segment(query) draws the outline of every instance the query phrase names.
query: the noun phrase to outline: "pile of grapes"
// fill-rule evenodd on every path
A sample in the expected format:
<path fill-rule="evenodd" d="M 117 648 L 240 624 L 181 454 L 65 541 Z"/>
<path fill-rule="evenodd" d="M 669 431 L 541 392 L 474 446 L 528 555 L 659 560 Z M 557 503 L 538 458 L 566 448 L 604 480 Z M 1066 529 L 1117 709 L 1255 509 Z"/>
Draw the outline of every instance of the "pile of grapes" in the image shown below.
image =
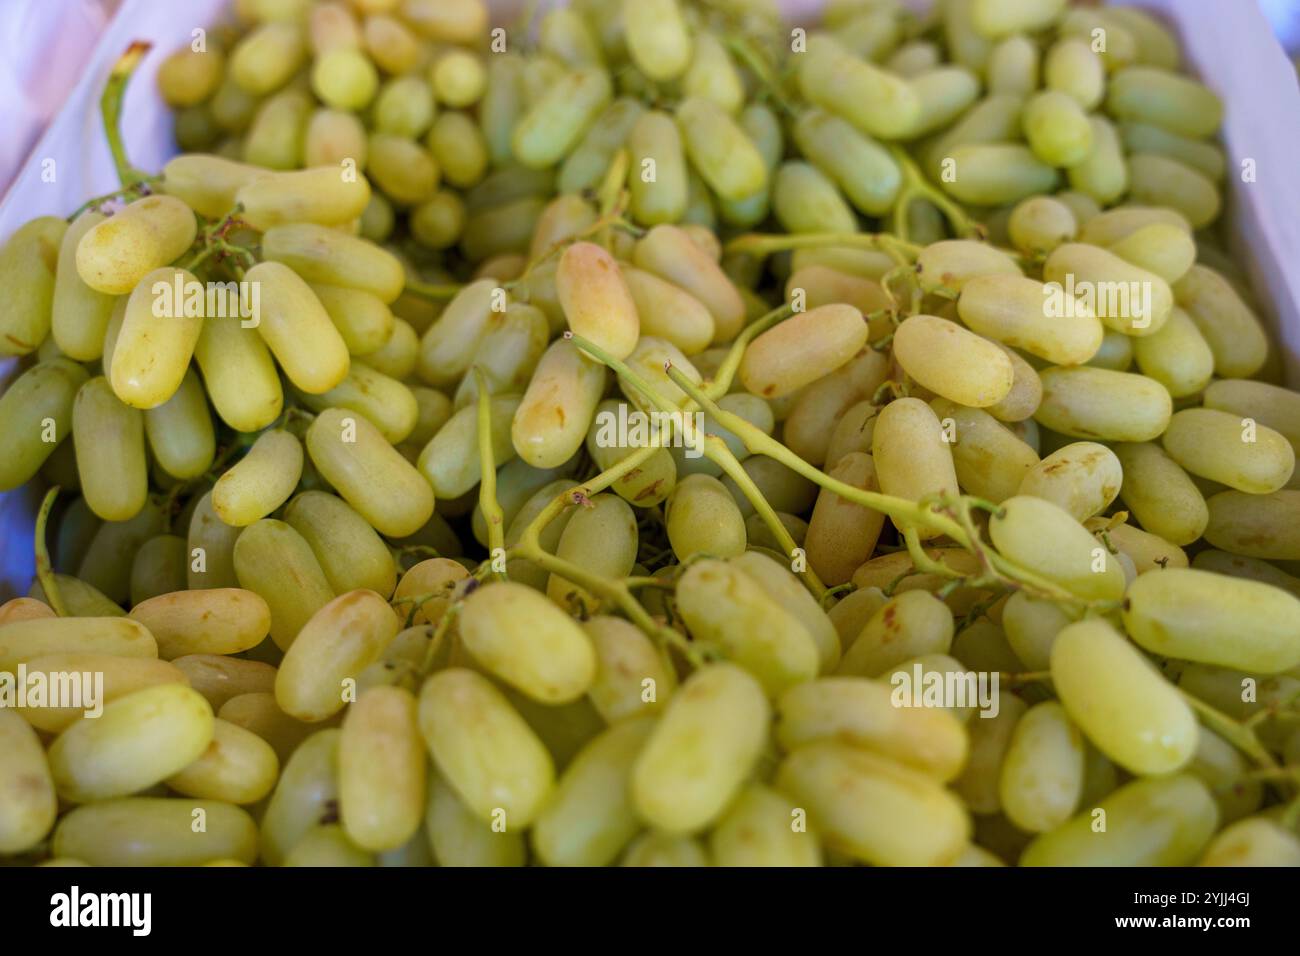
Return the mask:
<path fill-rule="evenodd" d="M 129 50 L 108 80 L 101 106 L 122 189 L 21 227 L 0 250 L 0 353 L 23 361 L 0 401 L 0 489 L 40 486 L 32 590 L 0 606 L 0 858 L 44 865 L 1300 865 L 1300 395 L 1279 386 L 1281 361 L 1216 227 L 1232 166 L 1214 139 L 1223 111 L 1214 92 L 1185 75 L 1171 31 L 1143 11 L 1042 0 L 942 0 L 923 17 L 896 0 L 830 0 L 818 25 L 784 23 L 769 0 L 584 0 L 494 28 L 483 0 L 236 0 L 229 24 L 208 25 L 157 71 L 183 152 L 158 172 L 134 168 L 117 126 L 123 92 L 144 50 Z"/>

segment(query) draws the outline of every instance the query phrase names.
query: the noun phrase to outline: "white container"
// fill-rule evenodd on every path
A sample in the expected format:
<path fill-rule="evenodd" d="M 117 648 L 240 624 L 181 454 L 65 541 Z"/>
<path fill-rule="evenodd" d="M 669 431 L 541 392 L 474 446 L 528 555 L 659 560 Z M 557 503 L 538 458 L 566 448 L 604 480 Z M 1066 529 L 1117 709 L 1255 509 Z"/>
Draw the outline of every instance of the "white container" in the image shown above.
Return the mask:
<path fill-rule="evenodd" d="M 1300 250 L 1300 185 L 1295 174 L 1300 148 L 1300 91 L 1294 69 L 1255 0 L 1129 0 L 1169 21 L 1180 36 L 1189 68 L 1225 100 L 1226 114 L 1222 137 L 1230 161 L 1225 219 L 1230 248 L 1249 275 L 1268 324 L 1284 354 L 1289 384 L 1300 388 Z M 142 169 L 159 169 L 175 151 L 169 113 L 155 89 L 154 78 L 159 63 L 169 52 L 191 41 L 192 31 L 219 22 L 228 7 L 228 0 L 125 0 L 101 39 L 78 84 L 33 151 L 0 210 L 0 238 L 7 238 L 20 224 L 39 214 L 65 215 L 91 196 L 107 193 L 118 185 L 100 124 L 98 100 L 111 65 L 133 40 L 154 44 L 128 88 L 124 110 L 124 137 L 131 160 Z M 34 571 L 32 548 L 33 519 L 41 490 L 31 486 L 0 496 L 0 600 L 26 592 Z M 16 371 L 13 360 L 0 363 L 0 390 Z M 816 0 L 790 0 L 786 7 L 800 11 L 818 7 Z M 1243 162 L 1254 161 L 1255 182 L 1242 182 Z M 41 172 L 47 159 L 55 161 L 55 181 L 46 182 Z"/>

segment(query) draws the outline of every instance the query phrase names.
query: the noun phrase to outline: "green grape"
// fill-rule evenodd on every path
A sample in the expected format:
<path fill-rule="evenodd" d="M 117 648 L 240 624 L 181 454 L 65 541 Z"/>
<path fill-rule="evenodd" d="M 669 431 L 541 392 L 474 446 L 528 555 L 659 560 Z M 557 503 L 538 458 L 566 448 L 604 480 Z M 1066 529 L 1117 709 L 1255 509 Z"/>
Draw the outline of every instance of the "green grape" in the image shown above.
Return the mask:
<path fill-rule="evenodd" d="M 342 167 L 350 171 L 365 167 L 368 156 L 368 142 L 365 127 L 355 115 L 341 110 L 320 108 L 313 111 L 306 126 L 303 143 L 303 165 L 309 168 L 327 166 Z"/>
<path fill-rule="evenodd" d="M 48 753 L 51 775 L 58 793 L 66 800 L 82 803 L 121 797 L 146 789 L 183 769 L 201 755 L 212 741 L 214 718 L 210 705 L 198 692 L 182 684 L 168 683 L 136 691 L 105 705 L 100 719 L 77 721 L 52 744 Z"/>
<path fill-rule="evenodd" d="M 9 292 L 9 301 L 0 324 L 0 356 L 15 356 L 29 354 L 49 338 L 56 285 L 56 268 L 63 240 L 70 227 L 64 219 L 46 216 L 33 219 L 15 231 L 0 249 L 0 281 Z"/>
<path fill-rule="evenodd" d="M 1259 319 L 1224 277 L 1208 267 L 1198 264 L 1192 266 L 1184 277 L 1175 284 L 1174 292 L 1176 301 L 1193 320 L 1214 353 L 1216 374 L 1225 378 L 1244 378 L 1252 376 L 1263 366 L 1269 351 L 1267 339 Z"/>
<path fill-rule="evenodd" d="M 8 452 L 0 469 L 0 490 L 11 490 L 24 484 L 33 477 L 73 427 L 74 401 L 89 377 L 82 367 L 65 359 L 56 359 L 33 366 L 13 381 L 0 398 L 0 421 L 3 425 Z"/>
<path fill-rule="evenodd" d="M 1164 449 L 1176 462 L 1192 474 L 1253 494 L 1269 494 L 1285 486 L 1295 468 L 1295 451 L 1284 436 L 1266 426 L 1249 424 L 1236 416 L 1216 409 L 1190 408 L 1174 413 L 1162 438 Z"/>
<path fill-rule="evenodd" d="M 1005 556 L 1025 566 L 1034 568 L 1036 573 L 1079 594 L 1086 594 L 1100 600 L 1117 599 L 1123 594 L 1125 584 L 1123 574 L 1117 562 L 1067 511 L 1046 500 L 1026 495 L 1017 495 L 1001 503 L 1002 511 L 990 520 L 989 531 L 994 543 Z"/>
<path fill-rule="evenodd" d="M 335 596 L 324 573 L 306 541 L 289 525 L 275 519 L 261 519 L 246 528 L 236 540 L 232 552 L 233 567 L 239 586 L 258 594 L 268 605 L 271 612 L 270 635 L 277 646 L 284 651 L 292 644 L 298 633 L 315 612 Z"/>
<path fill-rule="evenodd" d="M 1035 155 L 1048 165 L 1059 167 L 1075 166 L 1091 155 L 1093 144 L 1093 130 L 1086 114 L 1077 101 L 1067 94 L 1049 90 L 1033 95 L 1026 101 L 1022 114 L 1022 124 L 1026 139 Z"/>
<path fill-rule="evenodd" d="M 372 293 L 390 305 L 400 294 L 405 282 L 405 274 L 399 260 L 389 252 L 364 240 L 311 223 L 297 223 L 270 228 L 263 236 L 262 251 L 268 261 L 283 263 L 308 281 L 343 286 Z M 277 270 L 272 274 L 277 277 L 283 273 Z M 318 333 L 328 340 L 329 334 Z"/>
<path fill-rule="evenodd" d="M 253 648 L 268 634 L 271 614 L 265 602 L 254 593 L 235 588 L 166 591 L 135 604 L 129 616 L 144 625 L 157 640 L 159 658 L 170 660 L 192 654 L 234 654 Z M 166 535 L 151 540 L 163 540 Z"/>
<path fill-rule="evenodd" d="M 1036 838 L 1025 850 L 1020 861 L 1024 866 L 1162 866 L 1188 865 L 1200 857 L 1218 824 L 1218 811 L 1207 788 L 1192 776 L 1181 774 L 1134 781 L 1115 791 L 1095 809 L 1089 808 L 1063 825 Z M 1104 812 L 1108 823 L 1105 830 L 1094 830 L 1093 821 L 1098 810 Z"/>
<path fill-rule="evenodd" d="M 144 507 L 147 494 L 147 469 L 145 453 L 143 416 L 139 410 L 129 407 L 114 395 L 108 381 L 101 376 L 86 381 L 78 390 L 72 409 L 72 428 L 83 495 L 95 514 L 107 521 L 124 521 L 133 517 Z"/>
<path fill-rule="evenodd" d="M 555 165 L 573 150 L 587 129 L 609 102 L 613 91 L 609 78 L 602 68 L 585 67 L 566 74 L 548 88 L 538 101 L 530 106 L 513 129 L 511 143 L 514 158 L 526 167 L 540 169 Z"/>
<path fill-rule="evenodd" d="M 489 160 L 487 145 L 473 119 L 466 113 L 455 111 L 446 111 L 439 114 L 428 134 L 426 143 L 442 173 L 443 181 L 461 189 L 467 189 L 482 179 L 487 169 Z"/>
<path fill-rule="evenodd" d="M 1070 37 L 1060 38 L 1048 49 L 1043 62 L 1043 83 L 1046 88 L 1064 93 L 1072 97 L 1086 110 L 1091 110 L 1100 104 L 1106 89 L 1105 67 L 1102 60 L 1084 39 Z"/>
<path fill-rule="evenodd" d="M 622 15 L 628 53 L 634 65 L 653 82 L 662 83 L 677 79 L 687 72 L 692 60 L 693 42 L 678 0 L 622 0 Z"/>
<path fill-rule="evenodd" d="M 272 173 L 254 180 L 238 190 L 234 199 L 244 208 L 241 216 L 250 226 L 264 232 L 275 226 L 293 223 L 317 223 L 321 225 L 338 225 L 350 222 L 361 215 L 370 199 L 370 189 L 366 178 L 346 169 L 320 167 L 301 171 Z"/>
<path fill-rule="evenodd" d="M 1054 191 L 1059 178 L 1055 170 L 1045 163 L 1027 147 L 1011 143 L 971 143 L 957 145 L 944 160 L 951 163 L 952 177 L 943 183 L 948 192 L 960 201 L 977 205 L 997 205 L 1014 203 L 1035 194 Z"/>
<path fill-rule="evenodd" d="M 484 371 L 489 394 L 519 394 L 527 387 L 551 333 L 542 311 L 520 302 L 512 302 L 504 312 L 492 312 L 485 332 L 474 351 L 473 366 Z M 478 400 L 478 381 L 476 376 L 468 375 L 461 379 L 454 398 L 455 408 L 462 408 Z"/>
<path fill-rule="evenodd" d="M 773 182 L 772 203 L 776 217 L 786 231 L 793 233 L 806 232 L 832 232 L 849 233 L 857 231 L 856 217 L 833 182 L 814 165 L 799 161 L 790 161 L 780 165 Z"/>
<path fill-rule="evenodd" d="M 1226 158 L 1221 147 L 1213 143 L 1175 133 L 1159 126 L 1137 121 L 1125 121 L 1120 124 L 1121 134 L 1125 147 L 1130 153 L 1139 154 L 1158 155 L 1178 161 L 1186 166 L 1199 172 L 1213 183 L 1222 182 L 1226 172 Z"/>
<path fill-rule="evenodd" d="M 366 588 L 386 597 L 392 594 L 397 581 L 397 566 L 385 543 L 359 513 L 338 497 L 321 491 L 305 491 L 295 496 L 285 509 L 284 519 L 308 544 L 320 565 L 335 594 Z"/>
<path fill-rule="evenodd" d="M 1168 774 L 1186 765 L 1197 747 L 1197 725 L 1192 711 L 1175 689 L 1145 657 L 1103 620 L 1087 620 L 1065 626 L 1055 639 L 1050 652 L 1052 678 L 1067 713 L 1106 756 L 1135 774 Z M 1146 575 L 1139 581 L 1154 581 L 1160 576 Z"/>
<path fill-rule="evenodd" d="M 314 105 L 311 97 L 302 90 L 290 87 L 272 95 L 257 104 L 243 142 L 241 160 L 252 165 L 277 170 L 291 170 L 300 166 L 305 155 L 306 136 Z"/>
<path fill-rule="evenodd" d="M 678 126 L 671 116 L 659 111 L 647 111 L 641 113 L 626 135 L 626 145 L 629 155 L 628 185 L 630 197 L 630 210 L 635 221 L 647 226 L 680 221 L 685 213 L 689 199 L 686 159 Z"/>
<path fill-rule="evenodd" d="M 725 663 L 714 663 L 695 672 L 674 695 L 632 768 L 631 793 L 638 815 L 666 834 L 690 833 L 717 819 L 740 789 L 761 754 L 770 709 L 758 682 L 741 668 Z"/>
<path fill-rule="evenodd" d="M 477 452 L 477 407 L 466 406 L 455 413 L 430 441 L 419 455 L 418 467 L 420 473 L 440 499 L 455 499 L 472 490 L 481 480 L 481 462 Z M 489 402 L 493 461 L 504 463 L 514 456 L 515 452 L 508 423 L 518 418 L 517 411 L 522 408 L 520 396 L 496 396 Z"/>
<path fill-rule="evenodd" d="M 923 108 L 921 98 L 907 81 L 860 59 L 829 35 L 814 35 L 808 42 L 807 52 L 800 57 L 799 84 L 806 99 L 815 105 L 841 115 L 866 135 L 887 139 L 905 138 L 918 128 Z"/>
<path fill-rule="evenodd" d="M 196 866 L 211 860 L 228 859 L 251 865 L 257 856 L 258 839 L 257 826 L 245 810 L 221 801 L 144 797 L 130 797 L 96 802 L 73 810 L 60 820 L 51 839 L 54 856 L 81 860 L 92 866 Z M 191 829 L 195 810 L 202 811 L 206 826 L 196 834 Z"/>
<path fill-rule="evenodd" d="M 370 13 L 364 18 L 361 28 L 363 45 L 373 61 L 383 71 L 393 76 L 399 76 L 409 72 L 416 67 L 424 53 L 419 40 L 403 21 L 381 9 Z"/>
<path fill-rule="evenodd" d="M 1066 0 L 972 0 L 970 11 L 971 21 L 975 29 L 985 37 L 996 38 L 1020 31 L 1034 32 L 1052 25 L 1066 8 Z"/>
<path fill-rule="evenodd" d="M 311 410 L 320 413 L 331 406 L 359 413 L 367 418 L 390 444 L 396 445 L 407 439 L 417 423 L 418 406 L 414 395 L 408 387 L 361 362 L 352 362 L 347 377 L 329 391 L 316 395 L 302 394 L 301 401 Z"/>
<path fill-rule="evenodd" d="M 1085 195 L 1102 205 L 1107 205 L 1115 202 L 1129 190 L 1130 172 L 1117 131 L 1113 125 L 1098 115 L 1093 114 L 1088 118 L 1092 131 L 1093 150 L 1085 159 L 1066 170 L 1070 188 Z"/>
<path fill-rule="evenodd" d="M 131 568 L 130 603 L 134 606 L 156 596 L 182 590 L 186 583 L 186 540 L 176 535 L 159 535 L 144 543 L 137 552 Z"/>
<path fill-rule="evenodd" d="M 169 788 L 185 796 L 223 801 L 230 804 L 243 805 L 256 803 L 269 794 L 279 773 L 279 761 L 272 747 L 255 734 L 225 720 L 217 719 L 214 723 L 213 743 L 201 757 L 165 781 Z"/>
<path fill-rule="evenodd" d="M 987 66 L 987 85 L 989 95 L 1029 96 L 1038 88 L 1040 54 L 1037 46 L 1025 35 L 1017 33 L 1003 38 L 991 49 Z"/>
<path fill-rule="evenodd" d="M 1221 207 L 1221 199 L 1216 185 L 1198 170 L 1176 159 L 1153 153 L 1140 153 L 1129 157 L 1130 179 L 1130 191 L 1134 202 L 1173 208 L 1184 214 L 1193 227 L 1198 229 L 1210 224 L 1218 217 Z"/>
<path fill-rule="evenodd" d="M 420 828 L 426 804 L 427 757 L 417 722 L 417 702 L 409 691 L 394 687 L 372 687 L 360 695 L 345 715 L 339 740 L 338 761 L 339 801 L 343 829 L 349 838 L 364 849 L 372 851 L 392 850 L 406 843 Z"/>
<path fill-rule="evenodd" d="M 159 65 L 157 80 L 159 91 L 170 106 L 178 108 L 195 106 L 205 101 L 217 88 L 225 68 L 225 55 L 219 46 L 211 49 L 196 50 L 192 48 L 183 48 L 169 56 Z"/>
<path fill-rule="evenodd" d="M 253 29 L 232 50 L 229 64 L 231 76 L 244 91 L 255 96 L 264 96 L 277 90 L 287 82 L 305 61 L 307 52 L 303 30 L 298 24 L 287 22 L 266 22 Z"/>
<path fill-rule="evenodd" d="M 418 718 L 421 732 L 440 773 L 445 777 L 470 814 L 482 821 L 504 823 L 508 831 L 521 831 L 536 819 L 555 789 L 555 765 L 545 747 L 500 691 L 478 673 L 458 667 L 440 671 L 425 682 L 420 694 Z"/>
<path fill-rule="evenodd" d="M 1107 111 L 1117 119 L 1145 122 L 1188 137 L 1203 138 L 1211 136 L 1218 130 L 1222 116 L 1222 104 L 1215 94 L 1200 83 L 1165 70 L 1147 66 L 1133 66 L 1117 71 L 1110 80 L 1106 106 Z"/>
<path fill-rule="evenodd" d="M 433 511 L 434 491 L 415 468 L 390 445 L 379 430 L 363 415 L 352 416 L 345 408 L 333 407 L 321 411 L 308 430 L 307 445 L 311 460 L 324 478 L 373 526 L 382 533 L 395 537 L 413 534 L 428 521 Z"/>
<path fill-rule="evenodd" d="M 379 83 L 378 73 L 373 63 L 364 53 L 356 49 L 340 48 L 317 55 L 311 71 L 311 88 L 322 102 L 331 108 L 350 111 L 358 111 L 365 108 L 375 96 Z"/>
<path fill-rule="evenodd" d="M 933 779 L 903 765 L 846 744 L 820 740 L 797 748 L 783 760 L 776 778 L 777 787 L 807 811 L 827 846 L 857 859 L 877 865 L 939 865 L 957 857 L 969 839 L 970 821 L 961 803 Z"/>

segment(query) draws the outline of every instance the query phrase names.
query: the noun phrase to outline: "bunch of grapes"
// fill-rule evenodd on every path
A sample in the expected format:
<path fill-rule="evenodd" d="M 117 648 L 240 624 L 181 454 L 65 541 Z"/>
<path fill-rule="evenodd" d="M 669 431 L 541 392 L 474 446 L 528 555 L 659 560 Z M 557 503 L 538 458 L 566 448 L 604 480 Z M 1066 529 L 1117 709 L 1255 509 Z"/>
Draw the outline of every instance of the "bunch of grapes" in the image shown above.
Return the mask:
<path fill-rule="evenodd" d="M 133 168 L 115 122 L 139 49 L 108 80 L 103 115 L 123 187 L 62 218 L 33 219 L 0 249 L 0 355 L 30 357 L 0 400 L 0 488 L 50 487 L 36 524 L 32 591 L 0 606 L 0 695 L 91 674 L 102 681 L 102 714 L 62 700 L 0 706 L 0 854 L 46 864 L 487 865 L 1300 865 L 1300 395 L 1275 384 L 1281 367 L 1242 275 L 1216 232 L 1227 169 L 1218 97 L 1186 74 L 1170 30 L 1141 10 L 1041 0 L 943 0 L 925 17 L 896 0 L 830 0 L 818 26 L 784 23 L 772 3 L 735 0 L 582 0 L 494 28 L 482 0 L 235 0 L 233 16 L 163 62 L 157 76 L 183 152 L 155 174 Z"/>

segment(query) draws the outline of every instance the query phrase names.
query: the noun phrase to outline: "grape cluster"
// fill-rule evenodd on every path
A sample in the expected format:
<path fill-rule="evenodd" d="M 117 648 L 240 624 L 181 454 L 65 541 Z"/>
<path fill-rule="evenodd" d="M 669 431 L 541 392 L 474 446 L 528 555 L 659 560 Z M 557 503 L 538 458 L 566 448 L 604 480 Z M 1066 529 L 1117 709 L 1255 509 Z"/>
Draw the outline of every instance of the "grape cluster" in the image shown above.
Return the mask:
<path fill-rule="evenodd" d="M 0 606 L 0 694 L 99 680 L 102 700 L 16 698 L 0 708 L 0 854 L 40 864 L 139 865 L 1300 865 L 1300 395 L 1278 385 L 1279 358 L 1217 227 L 1229 165 L 1218 142 L 1220 99 L 1185 74 L 1173 34 L 1145 11 L 1043 0 L 943 0 L 921 17 L 897 0 L 829 0 L 818 27 L 783 23 L 773 3 L 736 0 L 583 0 L 496 28 L 482 0 L 235 0 L 233 15 L 163 61 L 157 76 L 183 151 L 156 174 L 132 168 L 114 121 L 137 50 L 110 79 L 103 110 L 123 189 L 21 227 L 0 250 L 0 355 L 31 357 L 0 399 L 0 489 L 53 485 L 37 518 L 32 591 Z"/>

